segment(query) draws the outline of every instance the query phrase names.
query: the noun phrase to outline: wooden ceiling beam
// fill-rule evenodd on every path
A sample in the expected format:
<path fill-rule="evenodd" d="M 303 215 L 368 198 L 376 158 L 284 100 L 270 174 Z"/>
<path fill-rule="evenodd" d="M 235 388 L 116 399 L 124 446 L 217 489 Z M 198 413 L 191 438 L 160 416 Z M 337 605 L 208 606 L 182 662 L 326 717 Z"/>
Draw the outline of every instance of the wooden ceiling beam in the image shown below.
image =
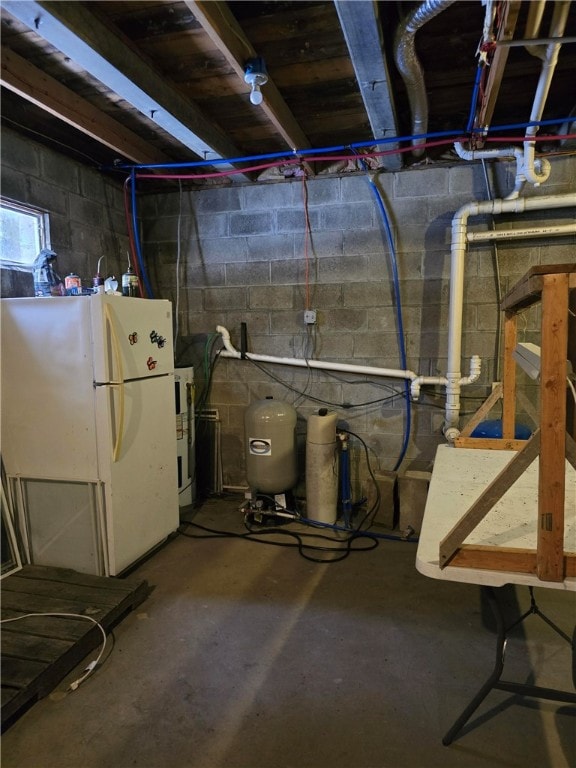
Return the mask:
<path fill-rule="evenodd" d="M 118 153 L 123 157 L 137 164 L 160 163 L 170 162 L 170 158 L 115 120 L 4 46 L 1 52 L 1 69 L 0 82 L 3 86 Z"/>
<path fill-rule="evenodd" d="M 347 0 L 333 0 L 348 48 L 366 111 L 374 138 L 394 137 L 398 135 L 398 127 L 388 68 L 384 54 L 377 3 L 367 0 L 358 0 L 354 2 Z M 381 158 L 381 165 L 388 170 L 394 171 L 400 169 L 402 165 L 401 155 L 394 154 Z M 383 144 L 382 149 L 398 149 L 398 143 Z"/>
<path fill-rule="evenodd" d="M 239 78 L 239 93 L 250 93 L 250 86 L 244 82 L 245 65 L 248 58 L 256 58 L 258 55 L 230 10 L 226 2 L 215 0 L 208 2 L 201 0 L 184 0 L 186 5 L 194 15 L 214 44 L 226 59 Z M 262 91 L 264 97 L 261 105 L 253 107 L 256 109 L 261 109 L 287 144 L 290 149 L 310 149 L 310 143 L 278 90 L 270 76 Z"/>
<path fill-rule="evenodd" d="M 111 91 L 124 99 L 175 139 L 207 161 L 238 157 L 241 153 L 218 128 L 192 103 L 173 87 L 150 65 L 133 51 L 126 40 L 104 24 L 81 3 L 61 2 L 37 2 L 33 0 L 6 0 L 3 4 L 4 9 L 102 83 Z M 230 162 L 217 165 L 222 171 L 235 168 Z M 250 180 L 245 174 L 238 173 L 233 179 Z"/>
<path fill-rule="evenodd" d="M 477 123 L 479 129 L 488 128 L 491 123 L 504 74 L 504 71 L 510 50 L 508 46 L 497 46 L 490 67 L 483 99 L 479 109 Z M 508 0 L 504 5 L 502 13 L 502 22 L 496 42 L 511 40 L 513 37 L 521 6 L 521 0 Z"/>

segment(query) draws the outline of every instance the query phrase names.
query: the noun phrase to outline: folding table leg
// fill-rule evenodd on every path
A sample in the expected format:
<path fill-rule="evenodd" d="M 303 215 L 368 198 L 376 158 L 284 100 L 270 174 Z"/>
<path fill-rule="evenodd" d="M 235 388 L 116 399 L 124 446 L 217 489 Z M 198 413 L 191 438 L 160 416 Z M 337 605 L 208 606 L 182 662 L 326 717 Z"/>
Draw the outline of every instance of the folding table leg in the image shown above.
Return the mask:
<path fill-rule="evenodd" d="M 442 739 L 442 743 L 446 746 L 450 745 L 456 736 L 498 681 L 503 671 L 506 639 L 506 634 L 502 612 L 496 598 L 493 588 L 489 587 L 482 587 L 483 592 L 486 596 L 497 623 L 497 636 L 495 661 L 493 671 L 478 692 Z"/>
<path fill-rule="evenodd" d="M 544 614 L 539 609 L 534 598 L 533 587 L 529 588 L 531 601 L 529 609 L 507 628 L 505 627 L 503 612 L 498 602 L 494 588 L 483 586 L 482 591 L 486 597 L 495 618 L 497 627 L 496 650 L 496 656 L 493 670 L 486 681 L 472 700 L 448 731 L 442 740 L 443 745 L 447 746 L 452 742 L 488 694 L 492 689 L 501 690 L 520 695 L 572 704 L 576 704 L 576 694 L 563 690 L 551 689 L 538 686 L 501 680 L 501 676 L 504 666 L 507 633 L 531 615 L 537 615 L 564 640 L 572 645 L 573 654 L 575 654 L 576 630 L 573 640 Z M 576 654 L 573 658 L 573 671 L 574 683 L 576 688 Z"/>

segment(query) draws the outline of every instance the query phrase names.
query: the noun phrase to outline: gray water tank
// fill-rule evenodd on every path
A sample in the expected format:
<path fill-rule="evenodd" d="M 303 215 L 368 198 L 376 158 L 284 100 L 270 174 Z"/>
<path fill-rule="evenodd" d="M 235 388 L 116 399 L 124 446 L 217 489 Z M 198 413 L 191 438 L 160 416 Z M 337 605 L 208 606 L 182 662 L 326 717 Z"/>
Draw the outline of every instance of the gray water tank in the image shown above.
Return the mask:
<path fill-rule="evenodd" d="M 246 471 L 248 484 L 251 490 L 273 495 L 292 489 L 296 484 L 298 479 L 297 460 L 296 428 L 297 414 L 294 406 L 269 398 L 255 402 L 248 407 L 245 416 Z"/>

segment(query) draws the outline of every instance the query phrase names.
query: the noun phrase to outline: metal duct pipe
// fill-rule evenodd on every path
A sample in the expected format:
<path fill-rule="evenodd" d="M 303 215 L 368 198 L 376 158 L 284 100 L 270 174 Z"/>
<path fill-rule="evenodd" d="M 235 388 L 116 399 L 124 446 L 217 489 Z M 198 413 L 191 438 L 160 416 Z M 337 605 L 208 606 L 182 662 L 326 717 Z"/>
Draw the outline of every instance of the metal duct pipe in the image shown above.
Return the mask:
<path fill-rule="evenodd" d="M 394 54 L 396 65 L 406 85 L 412 116 L 412 134 L 417 135 L 426 133 L 428 125 L 428 105 L 423 72 L 415 50 L 415 34 L 421 27 L 452 4 L 455 0 L 428 0 L 409 14 L 397 30 L 394 46 Z M 412 153 L 416 156 L 421 156 L 424 150 L 420 145 L 426 141 L 422 138 L 412 140 L 413 148 Z"/>

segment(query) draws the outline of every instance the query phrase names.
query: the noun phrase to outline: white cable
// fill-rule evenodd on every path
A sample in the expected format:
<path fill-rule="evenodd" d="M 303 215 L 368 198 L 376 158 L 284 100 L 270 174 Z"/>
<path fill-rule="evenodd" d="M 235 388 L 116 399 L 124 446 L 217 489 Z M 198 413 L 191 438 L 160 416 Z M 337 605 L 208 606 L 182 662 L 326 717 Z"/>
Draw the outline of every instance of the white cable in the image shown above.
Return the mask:
<path fill-rule="evenodd" d="M 0 624 L 8 623 L 32 617 L 41 617 L 48 616 L 57 617 L 78 618 L 88 620 L 97 626 L 102 634 L 103 640 L 101 649 L 97 657 L 92 661 L 88 665 L 85 669 L 85 673 L 69 685 L 69 690 L 75 691 L 79 686 L 92 672 L 100 662 L 106 646 L 107 638 L 105 631 L 100 623 L 91 617 L 83 614 L 54 612 L 39 612 L 24 614 L 17 617 L 0 620 Z"/>
<path fill-rule="evenodd" d="M 176 301 L 175 312 L 176 316 L 175 321 L 174 348 L 174 353 L 176 353 L 179 331 L 179 315 L 180 293 L 180 270 L 181 248 L 181 233 L 182 211 L 182 183 L 179 178 L 179 209 L 177 223 L 177 252 L 176 275 Z"/>
<path fill-rule="evenodd" d="M 567 375 L 566 379 L 569 387 L 571 391 L 573 397 L 576 405 L 576 389 L 573 383 L 569 377 Z"/>

